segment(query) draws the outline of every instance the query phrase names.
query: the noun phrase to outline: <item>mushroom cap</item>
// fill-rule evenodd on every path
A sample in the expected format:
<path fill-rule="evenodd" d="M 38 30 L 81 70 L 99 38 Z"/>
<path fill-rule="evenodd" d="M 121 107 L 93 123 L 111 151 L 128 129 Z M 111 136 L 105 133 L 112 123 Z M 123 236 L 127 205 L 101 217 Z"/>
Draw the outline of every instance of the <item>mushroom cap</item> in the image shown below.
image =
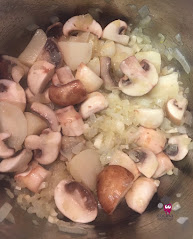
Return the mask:
<path fill-rule="evenodd" d="M 87 92 L 84 86 L 81 81 L 77 80 L 75 80 L 63 85 L 55 86 L 53 85 L 49 87 L 49 97 L 53 103 L 64 107 L 66 106 L 78 104 L 85 100 L 87 96 Z"/>
<path fill-rule="evenodd" d="M 54 37 L 56 39 L 60 38 L 63 34 L 62 29 L 63 31 L 63 24 L 61 22 L 57 22 L 51 25 L 47 28 L 46 33 L 47 37 Z"/>
<path fill-rule="evenodd" d="M 61 144 L 61 133 L 59 132 L 55 132 L 49 131 L 51 132 L 41 134 L 40 136 L 35 135 L 31 135 L 25 138 L 25 147 L 32 150 L 36 150 L 34 152 L 34 159 L 40 163 L 40 164 L 47 165 L 54 162 L 57 159 L 59 152 Z"/>
<path fill-rule="evenodd" d="M 169 157 L 171 160 L 175 161 L 179 161 L 183 159 L 184 159 L 188 152 L 188 147 L 191 141 L 191 139 L 186 135 L 179 135 L 177 136 L 172 136 L 168 141 L 168 146 L 165 151 L 165 152 Z M 173 146 L 175 146 L 176 150 L 171 150 L 171 148 L 169 148 Z"/>
<path fill-rule="evenodd" d="M 158 163 L 156 155 L 150 150 L 146 148 L 138 147 L 140 148 L 135 148 L 129 151 L 129 155 L 131 159 L 135 162 L 138 169 L 142 174 L 148 178 L 151 178 L 154 174 L 155 172 L 158 167 Z"/>
<path fill-rule="evenodd" d="M 141 96 L 147 94 L 158 82 L 158 74 L 156 70 L 155 66 L 148 61 L 144 60 L 139 63 L 134 55 L 126 59 L 121 63 L 120 67 L 122 71 L 126 76 L 122 78 L 119 82 L 119 87 L 122 92 L 130 96 Z"/>
<path fill-rule="evenodd" d="M 125 195 L 129 189 L 132 185 L 134 178 L 133 174 L 125 168 L 122 167 L 117 165 L 110 165 L 106 167 L 102 171 L 98 176 L 97 189 L 97 193 L 99 201 L 102 207 L 106 213 L 111 214 L 113 213 L 120 201 Z"/>
<path fill-rule="evenodd" d="M 54 74 L 54 72 L 55 66 L 52 64 L 46 61 L 36 61 L 32 66 L 29 71 L 27 79 L 28 86 L 31 92 L 34 94 L 42 93 L 48 83 L 51 79 Z"/>
<path fill-rule="evenodd" d="M 125 22 L 121 20 L 115 20 L 107 25 L 104 29 L 102 34 L 102 38 L 103 38 L 114 41 L 120 43 L 124 45 L 127 45 L 129 41 L 129 36 L 127 35 L 123 35 L 126 31 L 128 27 L 126 23 L 127 22 Z"/>
<path fill-rule="evenodd" d="M 14 154 L 15 150 L 11 148 L 8 147 L 3 141 L 10 137 L 10 134 L 8 133 L 0 133 L 0 158 L 6 158 L 10 157 Z"/>
<path fill-rule="evenodd" d="M 95 199 L 91 192 L 89 190 L 79 183 L 75 181 L 71 181 L 63 180 L 59 182 L 55 189 L 54 196 L 54 197 L 56 205 L 60 212 L 71 220 L 75 222 L 86 223 L 93 221 L 96 218 L 97 214 L 97 204 Z"/>
<path fill-rule="evenodd" d="M 159 184 L 159 181 L 143 177 L 140 177 L 134 182 L 131 188 L 127 193 L 125 197 L 127 203 L 130 208 L 137 212 L 141 214 L 144 212 L 153 196 L 157 191 L 157 188 Z"/>
<path fill-rule="evenodd" d="M 45 119 L 46 120 L 47 120 L 49 124 L 51 129 L 54 131 L 59 131 L 59 126 L 57 118 L 53 110 L 47 106 L 43 104 L 36 102 L 34 102 L 31 106 L 31 110 L 35 112 Z"/>
<path fill-rule="evenodd" d="M 63 32 L 64 36 L 68 36 L 72 31 L 83 31 L 90 32 L 97 36 L 99 38 L 101 37 L 102 33 L 102 29 L 99 23 L 94 20 L 90 14 L 87 14 L 83 15 L 75 16 L 71 18 L 64 24 L 63 28 Z"/>
<path fill-rule="evenodd" d="M 137 122 L 142 126 L 148 128 L 155 129 L 159 127 L 162 123 L 164 119 L 164 113 L 162 109 L 154 109 L 146 108 L 142 108 L 140 109 L 136 109 L 135 112 L 135 117 Z"/>
<path fill-rule="evenodd" d="M 17 83 L 14 82 L 14 81 L 3 79 L 4 80 L 0 80 L 0 101 L 5 101 L 9 103 L 13 104 L 17 106 L 23 111 L 25 110 L 26 104 L 26 98 L 24 89 Z"/>
<path fill-rule="evenodd" d="M 19 154 L 13 157 L 2 160 L 0 164 L 0 172 L 22 172 L 26 170 L 28 166 L 28 164 L 31 160 L 33 155 L 31 150 L 25 149 L 23 149 Z"/>
<path fill-rule="evenodd" d="M 182 123 L 183 117 L 187 107 L 188 103 L 187 99 L 183 97 L 180 100 L 172 99 L 169 100 L 166 105 L 166 112 L 167 116 L 174 124 L 179 125 Z"/>

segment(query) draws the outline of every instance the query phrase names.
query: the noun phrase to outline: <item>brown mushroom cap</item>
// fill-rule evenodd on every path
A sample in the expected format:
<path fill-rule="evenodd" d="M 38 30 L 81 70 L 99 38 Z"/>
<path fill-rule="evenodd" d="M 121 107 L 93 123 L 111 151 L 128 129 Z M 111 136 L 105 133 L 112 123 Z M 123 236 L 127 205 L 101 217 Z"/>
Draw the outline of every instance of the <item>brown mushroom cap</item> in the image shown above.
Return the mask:
<path fill-rule="evenodd" d="M 56 205 L 60 212 L 71 220 L 75 222 L 86 223 L 93 221 L 96 218 L 97 214 L 97 204 L 95 199 L 91 192 L 81 184 L 75 181 L 71 181 L 63 180 L 55 187 L 54 197 Z"/>
<path fill-rule="evenodd" d="M 117 165 L 110 165 L 106 167 L 105 167 L 103 171 L 98 175 L 97 189 L 97 193 L 99 201 L 102 207 L 106 213 L 111 214 L 113 213 L 120 201 L 125 195 L 129 189 L 132 185 L 134 178 L 133 174 L 125 168 L 122 167 Z"/>

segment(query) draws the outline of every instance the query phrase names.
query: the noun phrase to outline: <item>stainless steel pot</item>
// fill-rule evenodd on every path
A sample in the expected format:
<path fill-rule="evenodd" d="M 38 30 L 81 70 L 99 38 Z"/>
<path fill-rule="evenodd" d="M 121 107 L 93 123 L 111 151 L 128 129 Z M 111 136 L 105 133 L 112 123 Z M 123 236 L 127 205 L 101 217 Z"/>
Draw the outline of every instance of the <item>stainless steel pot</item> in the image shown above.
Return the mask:
<path fill-rule="evenodd" d="M 0 226 L 0 238 L 5 239 L 9 238 L 14 239 L 51 239 L 55 238 L 59 239 L 84 238 L 96 238 L 127 239 L 131 238 L 142 239 L 160 238 L 166 239 L 179 238 L 188 239 L 193 238 L 193 194 L 192 190 L 193 180 L 193 154 L 191 151 L 187 158 L 181 162 L 174 163 L 179 170 L 179 176 L 164 176 L 161 180 L 161 185 L 156 196 L 153 199 L 146 212 L 141 216 L 128 209 L 123 201 L 112 216 L 108 216 L 100 212 L 99 216 L 94 224 L 96 228 L 90 228 L 84 231 L 84 235 L 72 235 L 67 233 L 59 232 L 57 227 L 46 222 L 46 220 L 40 220 L 40 226 L 35 226 L 32 222 L 33 217 L 18 207 L 13 201 L 6 197 L 3 187 L 8 185 L 2 181 L 0 183 L 0 206 L 6 201 L 10 202 L 14 205 L 13 213 L 17 224 L 10 224 L 3 222 Z M 77 14 L 86 13 L 96 8 L 100 9 L 102 13 L 99 12 L 99 22 L 104 25 L 114 19 L 120 18 L 126 20 L 131 23 L 135 24 L 139 18 L 137 10 L 144 5 L 148 5 L 153 20 L 146 32 L 156 39 L 158 32 L 164 33 L 172 42 L 177 33 L 181 34 L 183 46 L 179 45 L 179 48 L 183 53 L 192 67 L 193 61 L 193 13 L 192 15 L 193 3 L 191 0 L 164 0 L 160 1 L 154 0 L 98 0 L 94 1 L 84 0 L 16 0 L 0 0 L 0 52 L 8 55 L 17 56 L 25 47 L 33 33 L 27 30 L 26 27 L 34 23 L 45 29 L 50 24 L 49 19 L 52 16 L 58 16 L 63 22 L 69 17 Z M 181 203 L 181 209 L 177 211 L 172 211 L 172 217 L 168 218 L 164 217 L 164 213 L 163 209 L 158 209 L 157 205 L 160 201 L 173 203 L 177 201 Z M 192 76 L 192 71 L 189 76 L 185 74 L 182 68 L 177 62 L 173 61 L 172 64 L 176 64 L 180 71 L 184 84 L 190 88 L 189 110 L 193 110 L 193 99 L 191 95 L 193 91 Z M 188 217 L 188 221 L 181 226 L 176 220 L 180 217 Z M 188 135 L 193 136 L 193 132 L 190 127 Z M 180 198 L 175 197 L 177 193 L 183 194 Z"/>

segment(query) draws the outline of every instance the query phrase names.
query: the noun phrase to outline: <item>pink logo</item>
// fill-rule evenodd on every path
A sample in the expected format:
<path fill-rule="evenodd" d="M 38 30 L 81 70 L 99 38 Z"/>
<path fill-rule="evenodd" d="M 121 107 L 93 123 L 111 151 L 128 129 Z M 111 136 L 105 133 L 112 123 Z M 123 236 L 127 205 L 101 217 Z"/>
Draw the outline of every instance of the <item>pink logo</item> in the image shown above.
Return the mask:
<path fill-rule="evenodd" d="M 170 214 L 172 209 L 172 205 L 171 204 L 167 204 L 165 205 L 164 206 L 164 210 L 166 214 L 166 215 Z"/>

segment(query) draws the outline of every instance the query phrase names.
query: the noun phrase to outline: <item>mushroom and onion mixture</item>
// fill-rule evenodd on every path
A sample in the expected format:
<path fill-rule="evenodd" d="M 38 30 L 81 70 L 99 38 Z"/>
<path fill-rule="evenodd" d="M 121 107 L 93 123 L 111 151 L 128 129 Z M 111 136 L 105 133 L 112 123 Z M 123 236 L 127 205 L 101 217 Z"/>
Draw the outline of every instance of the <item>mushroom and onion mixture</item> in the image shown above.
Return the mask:
<path fill-rule="evenodd" d="M 57 223 L 64 216 L 75 222 L 86 223 L 93 221 L 97 216 L 99 203 L 107 214 L 112 214 L 121 200 L 125 199 L 129 207 L 140 214 L 144 212 L 160 184 L 159 178 L 166 174 L 172 175 L 174 168 L 173 161 L 178 161 L 184 159 L 192 145 L 191 140 L 186 133 L 181 134 L 182 128 L 186 122 L 186 115 L 191 115 L 187 108 L 188 102 L 177 71 L 173 68 L 163 67 L 161 63 L 161 57 L 158 50 L 152 47 L 150 39 L 141 32 L 141 36 L 137 36 L 123 20 L 116 20 L 110 23 L 104 28 L 90 16 L 90 14 L 71 17 L 64 25 L 58 22 L 48 27 L 46 33 L 39 28 L 27 46 L 18 58 L 2 55 L 0 60 L 0 171 L 14 177 L 10 180 L 19 205 L 29 213 L 36 213 L 39 218 L 46 218 L 53 223 Z M 26 84 L 19 84 L 25 80 Z"/>

